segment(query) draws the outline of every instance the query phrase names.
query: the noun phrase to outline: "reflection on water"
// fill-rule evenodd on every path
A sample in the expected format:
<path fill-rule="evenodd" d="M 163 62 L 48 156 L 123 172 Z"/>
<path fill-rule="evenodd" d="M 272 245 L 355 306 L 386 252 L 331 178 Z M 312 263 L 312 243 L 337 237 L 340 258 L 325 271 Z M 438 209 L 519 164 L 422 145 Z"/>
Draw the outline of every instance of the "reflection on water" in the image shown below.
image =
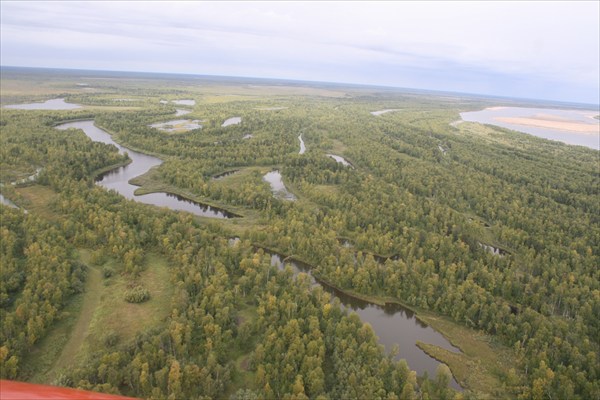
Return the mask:
<path fill-rule="evenodd" d="M 182 99 L 184 100 L 172 100 L 172 103 L 179 105 L 192 106 L 196 105 L 195 100 Z"/>
<path fill-rule="evenodd" d="M 271 185 L 271 189 L 275 197 L 285 200 L 293 201 L 297 199 L 293 194 L 289 192 L 282 181 L 282 177 L 279 171 L 275 170 L 268 173 L 263 176 L 263 180 L 267 182 Z"/>
<path fill-rule="evenodd" d="M 146 173 L 150 169 L 161 164 L 162 160 L 158 158 L 131 150 L 116 143 L 108 133 L 95 126 L 92 120 L 65 123 L 55 128 L 62 130 L 73 128 L 82 130 L 92 140 L 116 146 L 120 152 L 128 154 L 132 162 L 128 165 L 116 168 L 97 177 L 97 184 L 109 189 L 113 189 L 125 197 L 145 204 L 149 204 L 181 211 L 186 211 L 196 215 L 214 218 L 231 218 L 236 216 L 224 210 L 221 210 L 186 199 L 180 196 L 168 193 L 152 193 L 139 196 L 133 195 L 138 186 L 130 184 L 129 180 Z"/>
<path fill-rule="evenodd" d="M 352 167 L 352 166 L 347 160 L 340 156 L 331 154 L 326 154 L 328 157 L 333 158 L 336 162 L 340 163 L 345 166 L 349 166 Z"/>
<path fill-rule="evenodd" d="M 176 133 L 181 133 L 196 129 L 202 128 L 202 124 L 198 123 L 202 121 L 198 120 L 181 119 L 179 120 L 174 120 L 168 121 L 161 123 L 155 123 L 148 126 L 152 127 L 165 132 Z"/>
<path fill-rule="evenodd" d="M 240 124 L 242 120 L 242 118 L 240 117 L 231 117 L 223 122 L 222 127 L 226 127 L 232 125 Z"/>
<path fill-rule="evenodd" d="M 63 97 L 58 99 L 53 99 L 40 103 L 19 104 L 13 105 L 6 105 L 5 108 L 13 109 L 32 110 L 68 110 L 81 108 L 83 106 L 76 104 L 66 103 Z"/>
<path fill-rule="evenodd" d="M 370 112 L 372 115 L 377 116 L 387 113 L 392 112 L 398 111 L 401 109 L 387 109 L 378 111 Z"/>
<path fill-rule="evenodd" d="M 460 350 L 448 342 L 442 335 L 426 324 L 417 319 L 413 311 L 399 304 L 388 303 L 384 306 L 374 304 L 349 295 L 321 281 L 316 280 L 312 275 L 309 266 L 295 260 L 288 260 L 284 262 L 282 257 L 275 253 L 271 253 L 271 265 L 277 266 L 280 270 L 284 270 L 287 264 L 291 267 L 295 276 L 301 272 L 306 273 L 309 277 L 312 285 L 320 285 L 325 291 L 338 298 L 345 309 L 357 313 L 363 323 L 369 323 L 379 339 L 379 343 L 383 345 L 388 352 L 397 344 L 399 348 L 399 353 L 395 359 L 405 359 L 410 367 L 420 375 L 427 372 L 430 378 L 435 377 L 436 370 L 440 363 L 428 355 L 415 345 L 417 341 L 432 344 L 453 352 L 460 352 Z M 453 378 L 450 385 L 457 390 L 462 390 Z"/>
<path fill-rule="evenodd" d="M 300 147 L 299 154 L 304 154 L 306 150 L 306 147 L 301 135 L 299 135 L 298 138 L 300 142 Z"/>
<path fill-rule="evenodd" d="M 176 109 L 175 117 L 176 116 L 181 116 L 189 114 L 193 111 L 189 110 L 181 109 Z"/>
<path fill-rule="evenodd" d="M 213 177 L 214 180 L 220 180 L 226 177 L 234 174 L 240 171 L 238 170 L 230 170 L 232 171 L 227 171 L 216 175 L 214 176 Z"/>
<path fill-rule="evenodd" d="M 595 149 L 600 149 L 600 122 L 592 117 L 598 114 L 598 110 L 568 110 L 514 107 L 492 107 L 479 111 L 459 113 L 463 121 L 494 125 L 548 139 L 574 145 L 580 145 Z M 500 120 L 503 119 L 516 119 L 522 120 L 527 119 L 529 123 L 535 124 L 536 122 L 546 124 L 552 123 L 557 129 L 546 127 L 523 125 Z M 590 126 L 592 133 L 584 133 L 566 129 L 575 125 L 582 127 Z M 561 130 L 560 127 L 566 128 Z"/>
<path fill-rule="evenodd" d="M 18 208 L 18 206 L 10 200 L 2 195 L 1 193 L 0 195 L 0 204 L 13 208 Z"/>

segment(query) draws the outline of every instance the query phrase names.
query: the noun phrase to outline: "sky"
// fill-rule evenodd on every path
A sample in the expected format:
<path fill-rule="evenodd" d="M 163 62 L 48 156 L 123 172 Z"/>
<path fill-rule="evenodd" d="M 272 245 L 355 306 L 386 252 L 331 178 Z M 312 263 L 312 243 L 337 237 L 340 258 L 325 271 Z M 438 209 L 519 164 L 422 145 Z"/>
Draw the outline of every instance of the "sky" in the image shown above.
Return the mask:
<path fill-rule="evenodd" d="M 0 0 L 0 65 L 15 66 L 180 73 L 289 79 L 363 84 L 600 104 L 600 1 L 512 1 L 418 2 L 402 1 L 266 2 L 150 1 L 20 1 Z"/>

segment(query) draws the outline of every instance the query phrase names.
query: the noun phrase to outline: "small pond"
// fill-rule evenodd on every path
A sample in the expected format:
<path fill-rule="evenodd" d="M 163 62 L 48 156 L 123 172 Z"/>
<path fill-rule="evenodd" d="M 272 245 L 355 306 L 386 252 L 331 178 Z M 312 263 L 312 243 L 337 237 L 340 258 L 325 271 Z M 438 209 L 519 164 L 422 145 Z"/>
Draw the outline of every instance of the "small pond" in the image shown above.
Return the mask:
<path fill-rule="evenodd" d="M 9 199 L 0 194 L 0 204 L 13 208 L 19 208 L 18 206 Z"/>
<path fill-rule="evenodd" d="M 189 114 L 193 111 L 189 110 L 181 109 L 176 109 L 175 117 L 176 116 L 181 116 Z"/>
<path fill-rule="evenodd" d="M 189 106 L 193 106 L 196 104 L 195 100 L 187 99 L 183 99 L 181 100 L 172 100 L 172 103 L 179 105 Z"/>
<path fill-rule="evenodd" d="M 398 111 L 401 109 L 384 109 L 386 110 L 382 110 L 371 112 L 369 113 L 375 116 L 378 116 L 386 113 Z"/>
<path fill-rule="evenodd" d="M 275 170 L 268 173 L 263 176 L 263 180 L 269 183 L 272 191 L 275 197 L 284 200 L 294 201 L 297 198 L 293 194 L 289 192 L 282 181 L 282 177 L 279 171 Z"/>
<path fill-rule="evenodd" d="M 352 166 L 347 160 L 340 156 L 331 154 L 325 154 L 329 157 L 333 159 L 337 162 L 340 163 L 345 166 L 349 166 L 352 167 Z"/>
<path fill-rule="evenodd" d="M 220 126 L 225 127 L 232 125 L 240 124 L 242 120 L 242 118 L 240 117 L 231 117 L 224 121 L 222 125 Z"/>
<path fill-rule="evenodd" d="M 174 120 L 168 121 L 161 123 L 157 123 L 149 125 L 150 127 L 155 128 L 159 130 L 164 132 L 175 133 L 181 133 L 196 129 L 202 128 L 201 121 L 199 120 L 179 119 L 181 120 Z"/>

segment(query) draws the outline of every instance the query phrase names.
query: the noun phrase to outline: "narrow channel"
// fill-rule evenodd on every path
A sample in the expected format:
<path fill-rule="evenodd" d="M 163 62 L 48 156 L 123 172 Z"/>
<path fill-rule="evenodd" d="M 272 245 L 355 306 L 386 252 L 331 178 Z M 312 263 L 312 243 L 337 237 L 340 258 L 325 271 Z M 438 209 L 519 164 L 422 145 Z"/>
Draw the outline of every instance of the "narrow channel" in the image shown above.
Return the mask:
<path fill-rule="evenodd" d="M 66 123 L 56 126 L 58 130 L 81 129 L 91 140 L 116 146 L 120 152 L 127 153 L 132 162 L 126 166 L 118 167 L 97 177 L 96 183 L 105 188 L 114 190 L 125 197 L 142 203 L 168 208 L 179 211 L 186 211 L 201 216 L 213 218 L 232 218 L 236 216 L 223 210 L 189 200 L 177 195 L 168 193 L 152 193 L 139 196 L 133 194 L 138 187 L 129 183 L 130 180 L 145 173 L 150 169 L 162 164 L 162 159 L 131 150 L 116 143 L 109 133 L 95 126 L 93 120 L 86 120 Z"/>
<path fill-rule="evenodd" d="M 301 135 L 299 135 L 298 138 L 300 142 L 300 147 L 299 154 L 304 154 L 306 150 L 306 147 Z"/>
<path fill-rule="evenodd" d="M 380 344 L 384 345 L 387 352 L 391 351 L 394 345 L 398 345 L 399 351 L 396 360 L 405 359 L 411 369 L 422 375 L 426 372 L 431 379 L 435 378 L 436 370 L 440 362 L 429 356 L 416 345 L 417 341 L 435 345 L 450 351 L 460 353 L 460 349 L 452 345 L 444 336 L 416 318 L 413 311 L 399 304 L 388 304 L 381 306 L 349 295 L 317 279 L 312 275 L 310 266 L 294 260 L 284 260 L 282 255 L 263 249 L 271 258 L 271 264 L 284 271 L 286 264 L 291 267 L 295 275 L 302 272 L 308 275 L 313 285 L 319 285 L 327 292 L 339 299 L 344 309 L 357 313 L 363 323 L 369 323 L 379 340 Z M 462 389 L 456 380 L 452 378 L 449 385 L 453 388 L 462 392 Z"/>

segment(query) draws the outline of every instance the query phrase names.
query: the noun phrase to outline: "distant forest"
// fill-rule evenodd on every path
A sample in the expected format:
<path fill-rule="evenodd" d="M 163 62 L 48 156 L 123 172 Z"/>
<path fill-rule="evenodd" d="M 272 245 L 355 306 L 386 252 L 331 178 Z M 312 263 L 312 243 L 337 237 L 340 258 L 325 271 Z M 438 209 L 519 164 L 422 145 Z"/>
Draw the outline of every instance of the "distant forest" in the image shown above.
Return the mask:
<path fill-rule="evenodd" d="M 100 74 L 3 68 L 0 149 L 1 194 L 17 206 L 0 205 L 0 377 L 148 398 L 315 399 L 357 398 L 414 399 L 600 399 L 600 252 L 599 151 L 559 143 L 489 125 L 461 122 L 459 113 L 501 103 L 493 100 L 376 88 L 178 76 Z M 275 253 L 307 265 L 312 276 L 345 293 L 375 304 L 401 303 L 463 352 L 459 354 L 422 342 L 418 346 L 442 363 L 434 376 L 420 375 L 378 343 L 377 328 L 365 323 L 307 275 L 271 264 Z M 134 180 L 140 193 L 165 192 L 231 212 L 236 218 L 211 218 L 135 202 L 94 183 L 97 176 L 131 161 L 113 145 L 92 141 L 82 130 L 56 130 L 58 123 L 90 119 L 123 147 L 160 158 L 164 162 Z M 3 106 L 59 98 L 84 107 L 72 110 L 18 110 Z M 176 119 L 200 120 L 201 128 L 175 133 L 163 132 L 149 125 Z M 263 175 L 277 169 L 295 202 L 275 196 Z M 224 120 L 238 116 L 241 123 L 223 127 Z M 176 105 L 180 99 L 194 99 L 194 105 Z M 308 150 L 299 155 L 299 134 Z M 449 384 L 454 378 L 464 390 L 457 391 Z M 330 155 L 342 156 L 350 165 L 337 162 Z M 191 112 L 174 118 L 177 109 Z M 373 116 L 379 110 L 395 110 Z"/>

